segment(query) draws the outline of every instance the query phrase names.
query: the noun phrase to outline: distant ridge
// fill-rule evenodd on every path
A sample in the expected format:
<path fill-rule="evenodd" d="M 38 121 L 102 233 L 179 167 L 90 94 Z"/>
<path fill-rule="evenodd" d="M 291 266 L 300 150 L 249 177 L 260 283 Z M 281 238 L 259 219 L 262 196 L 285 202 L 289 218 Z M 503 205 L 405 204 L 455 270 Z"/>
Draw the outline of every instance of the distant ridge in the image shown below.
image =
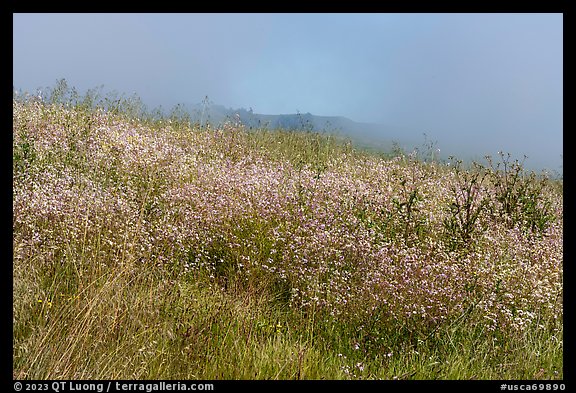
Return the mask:
<path fill-rule="evenodd" d="M 250 128 L 287 129 L 292 130 L 330 133 L 349 139 L 359 146 L 388 151 L 393 148 L 395 143 L 404 148 L 409 149 L 423 142 L 423 136 L 399 127 L 395 127 L 372 123 L 357 122 L 342 116 L 320 116 L 309 113 L 277 114 L 273 115 L 256 113 L 252 110 L 243 108 L 237 109 L 227 108 L 221 105 L 213 104 L 197 104 L 184 107 L 190 115 L 192 121 L 201 124 L 209 124 L 216 127 L 221 125 L 228 121 L 239 122 L 246 127 Z"/>

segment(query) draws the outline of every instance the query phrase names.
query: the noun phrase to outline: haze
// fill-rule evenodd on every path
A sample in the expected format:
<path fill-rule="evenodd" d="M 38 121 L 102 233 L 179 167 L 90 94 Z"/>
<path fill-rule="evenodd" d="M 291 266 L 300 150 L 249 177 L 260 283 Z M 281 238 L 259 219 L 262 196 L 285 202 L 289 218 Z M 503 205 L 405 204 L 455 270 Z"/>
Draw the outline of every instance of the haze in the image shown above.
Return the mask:
<path fill-rule="evenodd" d="M 562 171 L 563 126 L 563 14 L 13 14 L 13 88 L 33 92 L 63 79 L 80 91 L 100 86 L 128 95 L 135 93 L 150 107 L 170 108 L 178 103 L 200 103 L 205 96 L 215 103 L 234 108 L 252 108 L 254 112 L 265 114 L 309 113 L 327 116 L 344 116 L 356 121 L 403 127 L 410 138 L 425 133 L 445 154 L 495 156 L 498 151 L 510 152 L 516 157 L 528 156 L 527 166 Z"/>

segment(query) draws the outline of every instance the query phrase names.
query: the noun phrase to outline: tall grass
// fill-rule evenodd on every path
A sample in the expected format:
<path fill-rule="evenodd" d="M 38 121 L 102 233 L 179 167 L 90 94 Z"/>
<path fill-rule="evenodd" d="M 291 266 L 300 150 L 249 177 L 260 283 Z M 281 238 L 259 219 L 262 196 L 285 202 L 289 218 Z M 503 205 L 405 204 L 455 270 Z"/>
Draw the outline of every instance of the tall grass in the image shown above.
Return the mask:
<path fill-rule="evenodd" d="M 15 97 L 13 103 L 13 372 L 15 378 L 40 379 L 563 379 L 563 215 L 562 184 L 541 174 L 526 173 L 519 162 L 505 156 L 468 167 L 454 159 L 451 165 L 400 154 L 388 159 L 365 153 L 328 134 L 245 129 L 237 123 L 215 128 L 195 126 L 177 112 L 161 117 L 148 116 L 137 99 L 100 99 L 92 91 L 82 98 L 61 81 L 48 98 Z"/>

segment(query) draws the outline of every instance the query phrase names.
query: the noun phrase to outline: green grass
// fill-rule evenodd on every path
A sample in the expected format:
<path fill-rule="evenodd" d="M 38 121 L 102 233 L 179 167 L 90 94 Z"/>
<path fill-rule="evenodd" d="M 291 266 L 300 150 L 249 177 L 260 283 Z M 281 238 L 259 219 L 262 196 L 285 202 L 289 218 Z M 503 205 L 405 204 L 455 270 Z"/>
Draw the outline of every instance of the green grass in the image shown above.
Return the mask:
<path fill-rule="evenodd" d="M 439 162 L 425 163 L 406 156 L 390 157 L 368 153 L 330 135 L 272 130 L 248 131 L 239 126 L 200 129 L 179 118 L 146 119 L 135 103 L 74 96 L 65 101 L 67 86 L 57 85 L 54 102 L 14 99 L 13 160 L 13 377 L 19 379 L 546 379 L 563 379 L 562 268 L 562 183 L 514 169 L 447 167 Z M 502 184 L 502 176 L 516 176 L 516 185 Z"/>

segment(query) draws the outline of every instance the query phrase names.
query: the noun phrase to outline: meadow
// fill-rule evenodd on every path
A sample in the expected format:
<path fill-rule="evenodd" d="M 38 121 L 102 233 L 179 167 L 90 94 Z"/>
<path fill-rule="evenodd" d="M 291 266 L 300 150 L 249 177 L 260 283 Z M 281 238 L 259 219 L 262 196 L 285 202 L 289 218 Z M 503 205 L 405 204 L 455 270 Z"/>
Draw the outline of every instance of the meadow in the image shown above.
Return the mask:
<path fill-rule="evenodd" d="M 465 163 L 455 158 L 441 162 L 425 152 L 378 154 L 355 148 L 351 143 L 328 134 L 283 130 L 247 129 L 233 120 L 218 128 L 196 124 L 176 109 L 164 116 L 147 114 L 138 98 L 99 97 L 94 90 L 81 96 L 61 82 L 45 97 L 17 94 L 13 101 L 13 377 L 21 379 L 563 379 L 563 180 L 524 170 L 522 161 L 503 153 L 482 163 Z"/>

